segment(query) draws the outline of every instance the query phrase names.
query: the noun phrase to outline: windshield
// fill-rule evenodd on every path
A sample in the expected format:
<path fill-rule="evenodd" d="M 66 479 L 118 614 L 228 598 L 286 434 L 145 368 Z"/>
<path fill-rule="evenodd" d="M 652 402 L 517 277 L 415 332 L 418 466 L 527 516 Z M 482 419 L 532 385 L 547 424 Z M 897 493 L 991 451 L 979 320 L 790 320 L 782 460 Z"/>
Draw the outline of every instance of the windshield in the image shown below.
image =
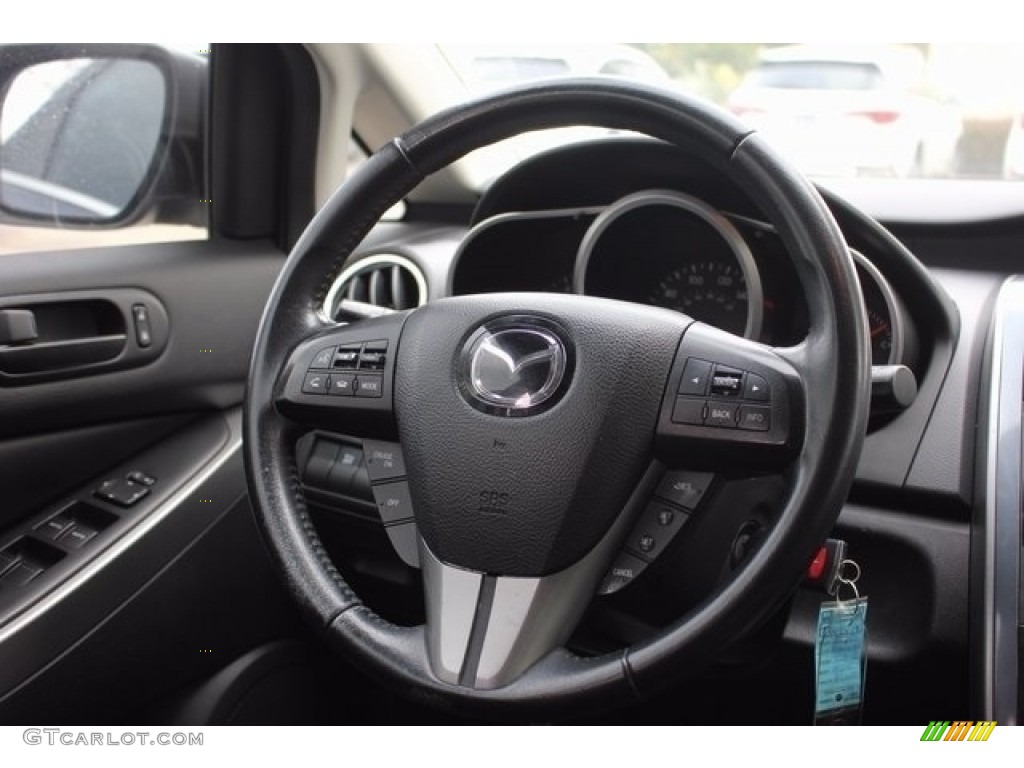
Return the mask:
<path fill-rule="evenodd" d="M 468 97 L 533 80 L 559 76 L 625 77 L 703 97 L 726 109 L 763 134 L 790 160 L 812 177 L 1018 180 L 1024 177 L 1024 46 L 994 44 L 751 44 L 546 44 L 443 45 L 438 46 Z M 561 143 L 607 135 L 602 129 L 578 128 L 529 135 L 509 142 L 516 159 Z M 486 167 L 489 179 L 509 165 L 507 161 Z"/>

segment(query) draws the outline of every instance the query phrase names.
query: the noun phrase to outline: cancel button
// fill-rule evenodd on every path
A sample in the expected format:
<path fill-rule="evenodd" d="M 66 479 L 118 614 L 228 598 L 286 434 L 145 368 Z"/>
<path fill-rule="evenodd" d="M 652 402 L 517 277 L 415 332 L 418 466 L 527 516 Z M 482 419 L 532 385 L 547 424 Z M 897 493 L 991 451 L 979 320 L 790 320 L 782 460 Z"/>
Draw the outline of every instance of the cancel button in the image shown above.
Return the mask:
<path fill-rule="evenodd" d="M 771 427 L 771 408 L 767 406 L 751 406 L 745 405 L 740 408 L 738 426 L 741 429 L 755 431 L 768 431 Z"/>

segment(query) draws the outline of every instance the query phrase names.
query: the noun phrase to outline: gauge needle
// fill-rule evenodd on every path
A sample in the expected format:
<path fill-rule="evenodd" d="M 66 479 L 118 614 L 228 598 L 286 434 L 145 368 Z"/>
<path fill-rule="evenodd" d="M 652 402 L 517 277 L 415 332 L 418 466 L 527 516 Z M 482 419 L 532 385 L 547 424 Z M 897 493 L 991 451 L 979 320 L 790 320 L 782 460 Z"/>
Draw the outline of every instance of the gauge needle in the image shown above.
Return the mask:
<path fill-rule="evenodd" d="M 873 338 L 877 336 L 882 333 L 888 329 L 888 324 L 882 324 L 870 332 L 870 337 Z"/>

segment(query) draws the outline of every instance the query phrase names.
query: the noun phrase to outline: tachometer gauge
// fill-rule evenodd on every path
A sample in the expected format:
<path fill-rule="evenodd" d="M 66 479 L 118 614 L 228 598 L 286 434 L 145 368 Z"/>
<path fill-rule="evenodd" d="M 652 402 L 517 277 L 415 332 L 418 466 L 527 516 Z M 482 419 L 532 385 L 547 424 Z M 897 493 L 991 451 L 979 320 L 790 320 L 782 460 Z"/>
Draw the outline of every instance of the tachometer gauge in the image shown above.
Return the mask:
<path fill-rule="evenodd" d="M 647 298 L 648 302 L 655 305 L 678 310 L 694 318 L 734 334 L 743 335 L 746 329 L 749 300 L 746 281 L 742 271 L 735 262 L 731 262 L 710 259 L 690 263 L 675 269 L 664 275 Z"/>

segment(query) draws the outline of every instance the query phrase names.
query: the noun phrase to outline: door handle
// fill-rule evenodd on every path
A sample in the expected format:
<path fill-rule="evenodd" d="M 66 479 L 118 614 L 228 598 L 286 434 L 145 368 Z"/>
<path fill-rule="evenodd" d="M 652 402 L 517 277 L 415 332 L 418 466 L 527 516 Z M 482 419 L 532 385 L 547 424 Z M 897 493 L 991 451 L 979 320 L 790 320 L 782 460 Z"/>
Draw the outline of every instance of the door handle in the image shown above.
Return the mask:
<path fill-rule="evenodd" d="M 52 372 L 96 364 L 113 360 L 124 350 L 127 342 L 126 334 L 112 334 L 99 336 L 37 343 L 24 346 L 0 346 L 0 373 L 15 375 Z"/>

